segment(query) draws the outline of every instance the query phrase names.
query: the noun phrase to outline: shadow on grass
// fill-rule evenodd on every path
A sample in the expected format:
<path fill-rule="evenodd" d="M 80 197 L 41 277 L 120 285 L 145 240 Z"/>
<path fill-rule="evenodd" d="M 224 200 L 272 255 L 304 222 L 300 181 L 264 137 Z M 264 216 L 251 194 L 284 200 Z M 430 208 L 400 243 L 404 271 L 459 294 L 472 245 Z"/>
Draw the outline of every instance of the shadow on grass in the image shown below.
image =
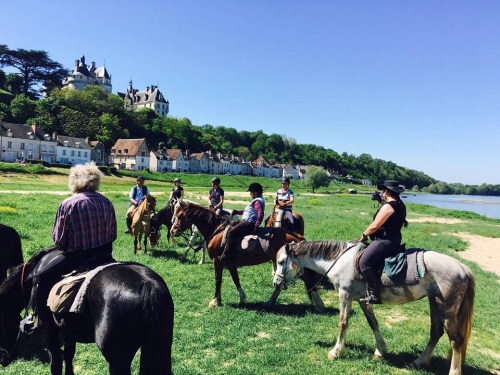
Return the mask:
<path fill-rule="evenodd" d="M 365 360 L 368 358 L 373 358 L 374 361 L 380 360 L 385 361 L 386 364 L 395 368 L 402 369 L 416 369 L 412 366 L 412 362 L 417 359 L 420 354 L 420 350 L 416 348 L 414 352 L 401 352 L 397 354 L 393 354 L 389 352 L 385 355 L 383 359 L 373 357 L 375 346 L 369 347 L 362 345 L 346 344 L 346 352 L 344 352 L 344 357 L 353 360 Z M 432 357 L 430 364 L 428 367 L 422 369 L 426 373 L 438 375 L 439 374 L 447 374 L 449 371 L 451 363 L 446 358 L 436 357 Z M 462 366 L 462 373 L 470 375 L 491 375 L 490 371 L 474 368 L 464 363 Z M 315 345 L 328 351 L 332 349 L 335 345 L 335 341 L 316 341 Z M 371 330 L 366 332 L 371 334 Z M 342 357 L 337 360 L 342 360 Z"/>
<path fill-rule="evenodd" d="M 277 304 L 273 306 L 264 306 L 262 301 L 258 303 L 246 303 L 245 305 L 241 306 L 235 303 L 229 303 L 226 305 L 236 308 L 240 308 L 245 310 L 268 313 L 271 314 L 288 316 L 301 317 L 311 313 L 315 314 L 328 315 L 339 315 L 339 310 L 335 308 L 325 308 L 323 312 L 320 313 L 316 312 L 315 307 L 310 304 Z"/>

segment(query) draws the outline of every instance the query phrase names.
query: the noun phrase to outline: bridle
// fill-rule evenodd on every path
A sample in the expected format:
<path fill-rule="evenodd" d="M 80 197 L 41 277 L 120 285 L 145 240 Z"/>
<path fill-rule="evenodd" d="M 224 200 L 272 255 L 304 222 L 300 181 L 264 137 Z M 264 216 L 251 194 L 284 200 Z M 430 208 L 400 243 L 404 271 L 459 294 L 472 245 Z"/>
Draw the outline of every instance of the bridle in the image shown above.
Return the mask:
<path fill-rule="evenodd" d="M 296 282 L 304 273 L 304 269 L 299 259 L 294 257 L 287 250 L 286 254 L 287 254 L 286 260 L 284 265 L 280 264 L 282 273 L 275 273 L 275 277 L 280 279 L 280 284 L 285 289 L 289 283 L 293 288 Z M 289 281 L 286 280 L 286 276 L 291 270 L 290 264 L 294 263 L 299 269 L 295 276 Z"/>

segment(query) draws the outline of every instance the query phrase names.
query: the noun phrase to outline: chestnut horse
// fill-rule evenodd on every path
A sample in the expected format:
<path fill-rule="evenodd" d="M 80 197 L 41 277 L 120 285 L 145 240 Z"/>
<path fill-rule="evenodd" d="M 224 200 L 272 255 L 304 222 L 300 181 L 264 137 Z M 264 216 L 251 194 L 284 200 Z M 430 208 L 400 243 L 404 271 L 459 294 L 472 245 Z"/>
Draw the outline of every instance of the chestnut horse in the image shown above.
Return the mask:
<path fill-rule="evenodd" d="M 283 209 L 281 208 L 279 204 L 276 204 L 273 209 L 271 214 L 265 219 L 266 227 L 282 227 L 299 234 L 304 236 L 304 221 L 301 215 L 297 212 L 291 212 L 294 217 L 294 223 L 292 224 L 286 216 Z"/>
<path fill-rule="evenodd" d="M 0 284 L 7 276 L 7 271 L 13 269 L 17 265 L 23 263 L 23 258 L 21 242 L 20 236 L 14 228 L 1 224 L 0 225 L 0 237 L 2 241 L 0 256 Z"/>
<path fill-rule="evenodd" d="M 195 203 L 180 199 L 176 204 L 174 210 L 175 220 L 171 230 L 172 234 L 176 235 L 180 229 L 183 221 L 188 220 L 194 223 L 207 242 L 207 251 L 214 264 L 215 280 L 215 294 L 213 300 L 209 303 L 209 307 L 221 306 L 221 291 L 223 268 L 226 267 L 229 271 L 239 294 L 239 304 L 245 304 L 246 294 L 241 286 L 237 268 L 241 266 L 256 265 L 271 261 L 275 269 L 276 253 L 283 244 L 305 240 L 302 236 L 281 228 L 273 228 L 270 236 L 268 253 L 247 253 L 238 251 L 235 261 L 229 262 L 217 259 L 223 252 L 222 242 L 226 226 L 230 224 L 230 220 L 216 215 L 214 211 Z M 316 273 L 308 272 L 302 276 L 310 299 L 317 311 L 323 311 L 324 305 L 316 286 Z M 274 305 L 280 293 L 280 288 L 276 288 L 270 298 L 264 303 L 268 306 Z"/>
<path fill-rule="evenodd" d="M 150 218 L 154 215 L 156 203 L 156 199 L 150 195 L 146 195 L 142 197 L 142 198 L 138 206 L 133 215 L 132 219 L 131 232 L 134 237 L 134 254 L 141 250 L 141 240 L 144 235 L 144 253 L 147 253 L 147 243 L 149 235 L 150 229 Z"/>
<path fill-rule="evenodd" d="M 149 268 L 137 263 L 126 263 L 107 267 L 94 277 L 88 287 L 84 311 L 80 313 L 66 313 L 53 314 L 53 319 L 47 319 L 46 323 L 51 374 L 59 375 L 63 374 L 63 359 L 65 364 L 65 375 L 74 375 L 72 362 L 75 354 L 76 343 L 96 343 L 109 366 L 110 375 L 124 374 L 131 375 L 131 365 L 137 351 L 141 348 L 139 373 L 143 375 L 172 375 L 171 350 L 173 337 L 174 307 L 171 295 L 165 282 L 158 274 Z M 53 247 L 37 252 L 27 263 L 18 265 L 11 274 L 0 286 L 0 362 L 4 367 L 14 360 L 26 339 L 26 334 L 19 334 L 20 315 L 23 310 L 27 311 L 33 284 L 33 276 L 39 268 L 51 261 L 60 252 Z M 60 333 L 64 338 L 64 350 L 61 351 Z"/>

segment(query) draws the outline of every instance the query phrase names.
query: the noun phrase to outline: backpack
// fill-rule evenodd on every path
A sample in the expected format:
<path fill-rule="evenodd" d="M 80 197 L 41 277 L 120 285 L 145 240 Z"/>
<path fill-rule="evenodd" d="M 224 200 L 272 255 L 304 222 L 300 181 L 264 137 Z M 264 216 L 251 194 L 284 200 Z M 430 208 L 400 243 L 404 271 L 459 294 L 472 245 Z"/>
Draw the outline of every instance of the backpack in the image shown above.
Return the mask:
<path fill-rule="evenodd" d="M 137 195 L 137 186 L 134 186 L 134 189 L 132 199 L 133 197 L 134 201 Z M 147 195 L 147 187 L 145 186 L 143 186 L 142 189 L 143 196 Z"/>

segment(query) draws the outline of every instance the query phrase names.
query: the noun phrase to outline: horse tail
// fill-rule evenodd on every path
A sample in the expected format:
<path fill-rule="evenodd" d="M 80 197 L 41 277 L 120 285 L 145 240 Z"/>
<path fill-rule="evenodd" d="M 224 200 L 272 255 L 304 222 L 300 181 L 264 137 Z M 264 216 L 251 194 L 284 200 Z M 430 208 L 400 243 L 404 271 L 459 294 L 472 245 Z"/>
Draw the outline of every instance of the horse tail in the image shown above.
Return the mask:
<path fill-rule="evenodd" d="M 458 311 L 458 316 L 457 316 L 459 331 L 463 338 L 463 342 L 461 347 L 462 361 L 466 360 L 465 359 L 468 343 L 470 336 L 472 328 L 473 309 L 474 305 L 475 293 L 475 280 L 473 275 L 470 269 L 466 266 L 462 264 L 462 266 L 467 275 L 468 283 L 463 299 Z"/>
<path fill-rule="evenodd" d="M 142 299 L 143 323 L 148 333 L 146 336 L 141 349 L 140 364 L 140 375 L 172 375 L 171 349 L 173 338 L 174 312 L 174 306 L 172 298 L 166 284 L 160 284 L 157 282 L 152 281 L 144 283 L 141 297 Z"/>

